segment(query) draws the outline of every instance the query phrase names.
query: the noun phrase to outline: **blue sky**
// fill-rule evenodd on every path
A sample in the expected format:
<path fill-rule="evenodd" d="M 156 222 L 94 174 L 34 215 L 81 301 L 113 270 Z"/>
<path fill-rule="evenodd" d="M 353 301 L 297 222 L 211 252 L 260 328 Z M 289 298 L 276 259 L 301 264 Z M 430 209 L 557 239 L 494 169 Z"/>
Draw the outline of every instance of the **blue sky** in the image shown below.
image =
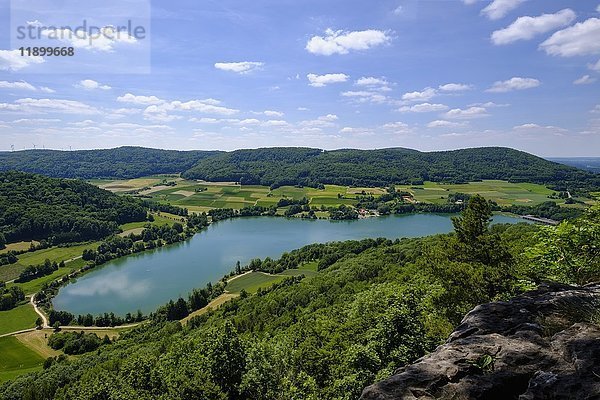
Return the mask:
<path fill-rule="evenodd" d="M 104 2 L 100 10 L 62 0 L 63 7 L 43 7 L 51 1 L 0 0 L 0 150 L 31 148 L 84 149 L 131 145 L 177 149 L 232 149 L 274 146 L 306 146 L 330 149 L 404 147 L 427 151 L 483 146 L 508 146 L 543 156 L 600 156 L 600 1 L 518 0 L 492 0 L 417 1 L 395 0 L 361 1 L 347 0 L 159 1 L 112 0 L 118 7 Z M 131 20 L 143 26 L 147 36 L 137 39 L 125 32 L 117 39 L 51 41 L 47 29 L 43 40 L 27 43 L 75 47 L 75 57 L 22 57 L 17 49 L 24 44 L 15 39 L 16 26 L 77 26 L 84 19 L 103 27 Z"/>

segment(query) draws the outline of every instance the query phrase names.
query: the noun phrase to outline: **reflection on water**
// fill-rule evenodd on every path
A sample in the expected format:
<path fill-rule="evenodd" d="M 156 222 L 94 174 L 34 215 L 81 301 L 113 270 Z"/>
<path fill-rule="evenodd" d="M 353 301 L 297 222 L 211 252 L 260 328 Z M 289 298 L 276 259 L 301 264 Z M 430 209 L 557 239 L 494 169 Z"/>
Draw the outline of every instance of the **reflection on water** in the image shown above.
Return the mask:
<path fill-rule="evenodd" d="M 53 304 L 57 310 L 65 310 L 77 314 L 112 312 L 123 315 L 138 310 L 148 313 L 172 299 L 181 296 L 185 297 L 194 288 L 204 287 L 208 282 L 214 282 L 233 269 L 238 260 L 244 265 L 254 258 L 278 257 L 285 251 L 289 251 L 311 243 L 344 240 L 383 237 L 391 238 L 404 237 L 416 237 L 452 231 L 450 216 L 427 214 L 414 214 L 352 221 L 309 220 L 261 217 L 227 220 L 214 224 L 185 242 L 112 261 L 96 269 L 61 289 Z M 495 222 L 518 222 L 522 220 L 504 216 L 495 216 Z"/>

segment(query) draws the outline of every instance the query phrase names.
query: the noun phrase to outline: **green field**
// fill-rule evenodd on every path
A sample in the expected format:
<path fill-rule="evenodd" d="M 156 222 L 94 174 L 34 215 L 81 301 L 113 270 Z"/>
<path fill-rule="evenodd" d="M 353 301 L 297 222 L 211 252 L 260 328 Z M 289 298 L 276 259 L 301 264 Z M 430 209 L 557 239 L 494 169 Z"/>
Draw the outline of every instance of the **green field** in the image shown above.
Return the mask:
<path fill-rule="evenodd" d="M 5 337 L 0 339 L 0 383 L 14 378 L 19 375 L 41 369 L 44 359 L 38 354 L 21 343 L 15 337 Z"/>
<path fill-rule="evenodd" d="M 265 289 L 274 284 L 283 281 L 286 277 L 304 275 L 308 278 L 317 274 L 317 263 L 315 262 L 304 264 L 304 265 L 297 269 L 290 269 L 274 275 L 256 271 L 245 274 L 245 275 L 236 277 L 227 284 L 226 290 L 231 293 L 239 293 L 243 290 L 249 293 L 255 293 L 260 288 Z"/>
<path fill-rule="evenodd" d="M 85 244 L 68 247 L 54 247 L 25 253 L 18 255 L 18 259 L 17 263 L 10 265 L 0 266 L 0 280 L 9 281 L 17 278 L 22 271 L 29 265 L 38 265 L 44 263 L 46 259 L 59 263 L 64 260 L 71 270 L 77 265 L 68 261 L 72 260 L 76 261 L 82 254 L 84 249 L 96 249 L 100 242 L 92 242 Z M 55 279 L 70 272 L 67 268 L 63 268 L 51 275 Z"/>
<path fill-rule="evenodd" d="M 176 179 L 169 179 L 177 182 L 175 187 L 154 187 L 145 194 L 151 196 L 156 200 L 187 208 L 194 212 L 208 211 L 213 208 L 231 208 L 238 209 L 252 205 L 269 206 L 275 205 L 282 198 L 300 199 L 304 197 L 309 198 L 311 207 L 351 205 L 357 202 L 355 198 L 363 192 L 376 196 L 385 192 L 385 188 L 361 188 L 330 185 L 326 185 L 324 190 L 305 187 L 301 188 L 286 186 L 271 190 L 267 187 L 253 185 L 243 186 L 232 183 L 216 183 Z M 417 201 L 427 203 L 445 203 L 449 194 L 458 192 L 472 194 L 478 193 L 487 198 L 496 201 L 500 206 L 516 205 L 534 205 L 550 200 L 547 196 L 554 192 L 542 185 L 526 183 L 513 183 L 495 180 L 462 184 L 447 184 L 427 182 L 423 185 L 397 186 L 397 189 L 410 192 Z M 160 178 L 150 177 L 127 181 L 111 181 L 112 187 L 135 187 Z M 563 205 L 565 200 L 553 200 Z"/>
<path fill-rule="evenodd" d="M 428 203 L 446 203 L 448 194 L 456 193 L 479 194 L 488 199 L 490 199 L 502 206 L 517 205 L 536 205 L 548 201 L 554 201 L 560 204 L 564 204 L 564 200 L 552 200 L 547 197 L 554 192 L 542 185 L 527 183 L 510 183 L 505 181 L 489 180 L 488 181 L 465 183 L 467 184 L 447 184 L 427 182 L 423 185 L 401 186 L 397 186 L 397 189 L 410 192 L 417 201 Z"/>
<path fill-rule="evenodd" d="M 29 303 L 19 306 L 7 311 L 0 311 L 0 335 L 35 327 L 35 322 L 38 317 L 33 308 Z"/>

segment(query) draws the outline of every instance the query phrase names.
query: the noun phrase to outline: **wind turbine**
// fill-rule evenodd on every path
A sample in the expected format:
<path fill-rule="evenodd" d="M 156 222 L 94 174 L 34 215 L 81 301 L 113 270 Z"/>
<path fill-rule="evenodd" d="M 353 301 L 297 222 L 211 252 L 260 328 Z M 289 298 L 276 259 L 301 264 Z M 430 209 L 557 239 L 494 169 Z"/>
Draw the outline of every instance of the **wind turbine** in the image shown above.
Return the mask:
<path fill-rule="evenodd" d="M 32 144 L 34 148 L 34 150 L 36 150 L 36 146 L 33 142 Z"/>
<path fill-rule="evenodd" d="M 14 148 L 15 148 L 14 144 L 11 144 L 11 151 L 14 152 Z"/>

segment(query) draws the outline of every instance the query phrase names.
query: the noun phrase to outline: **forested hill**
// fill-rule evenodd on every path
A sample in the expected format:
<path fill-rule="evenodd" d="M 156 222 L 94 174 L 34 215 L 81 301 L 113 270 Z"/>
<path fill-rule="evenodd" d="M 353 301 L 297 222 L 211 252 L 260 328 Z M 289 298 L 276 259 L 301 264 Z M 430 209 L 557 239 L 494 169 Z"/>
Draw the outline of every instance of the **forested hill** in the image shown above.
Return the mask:
<path fill-rule="evenodd" d="M 281 186 L 300 184 L 312 186 L 316 184 L 367 185 L 384 185 L 394 183 L 416 183 L 427 181 L 465 182 L 486 179 L 498 179 L 514 181 L 525 181 L 544 184 L 555 184 L 563 182 L 586 182 L 599 180 L 594 175 L 568 166 L 548 161 L 527 153 L 507 148 L 490 147 L 438 152 L 422 152 L 400 148 L 376 150 L 355 150 L 349 149 L 330 151 L 301 148 L 274 148 L 251 150 L 243 150 L 219 154 L 203 160 L 183 174 L 185 178 L 218 181 L 239 181 L 243 183 Z"/>
<path fill-rule="evenodd" d="M 0 172 L 0 233 L 4 234 L 8 242 L 48 239 L 54 244 L 102 238 L 117 231 L 119 224 L 135 221 L 142 221 L 146 219 L 146 210 L 140 201 L 129 197 L 121 197 L 79 180 L 73 180 L 50 178 L 39 175 L 20 172 Z"/>
<path fill-rule="evenodd" d="M 64 151 L 48 150 L 29 150 L 13 152 L 0 152 L 0 171 L 13 170 L 43 174 L 51 177 L 88 179 L 95 178 L 133 178 L 155 174 L 164 174 L 179 173 L 193 167 L 199 160 L 219 153 L 214 151 L 180 151 L 153 149 L 137 147 L 122 147 L 114 149 L 98 150 Z"/>
<path fill-rule="evenodd" d="M 397 148 L 374 150 L 345 149 L 330 151 L 308 148 L 266 148 L 228 152 L 210 151 L 179 151 L 152 149 L 136 147 L 122 147 L 108 150 L 65 151 L 35 150 L 0 153 L 0 170 L 17 170 L 64 178 L 132 178 L 156 174 L 182 173 L 185 178 L 213 181 L 237 181 L 245 184 L 317 186 L 321 184 L 380 186 L 394 183 L 403 184 L 419 183 L 426 180 L 453 183 L 487 179 L 497 179 L 513 181 L 524 181 L 559 186 L 564 190 L 583 187 L 592 188 L 600 186 L 600 176 L 569 166 L 542 159 L 531 154 L 507 148 L 492 147 L 436 152 L 421 152 L 409 149 Z M 561 185 L 566 182 L 577 185 Z"/>

